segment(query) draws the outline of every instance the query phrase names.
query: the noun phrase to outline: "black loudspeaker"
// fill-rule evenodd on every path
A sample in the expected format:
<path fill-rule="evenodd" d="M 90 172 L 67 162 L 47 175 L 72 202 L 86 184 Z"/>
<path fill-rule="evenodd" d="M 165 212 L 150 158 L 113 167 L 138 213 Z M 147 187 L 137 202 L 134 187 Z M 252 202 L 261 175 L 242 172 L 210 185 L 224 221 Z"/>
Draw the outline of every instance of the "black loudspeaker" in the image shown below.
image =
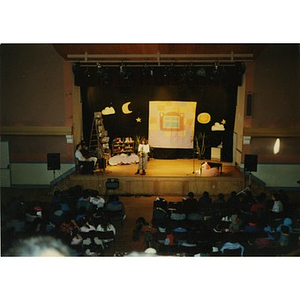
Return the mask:
<path fill-rule="evenodd" d="M 258 157 L 257 155 L 253 155 L 245 154 L 244 165 L 244 166 L 245 171 L 249 171 L 252 172 L 250 171 L 256 172 L 257 170 Z"/>
<path fill-rule="evenodd" d="M 106 189 L 118 189 L 119 187 L 119 182 L 118 178 L 108 178 L 106 184 Z"/>
<path fill-rule="evenodd" d="M 252 94 L 248 94 L 247 96 L 246 103 L 246 116 L 252 116 L 252 108 L 253 96 Z"/>
<path fill-rule="evenodd" d="M 61 166 L 60 165 L 60 153 L 48 153 L 47 156 L 47 169 L 50 170 L 60 170 Z"/>

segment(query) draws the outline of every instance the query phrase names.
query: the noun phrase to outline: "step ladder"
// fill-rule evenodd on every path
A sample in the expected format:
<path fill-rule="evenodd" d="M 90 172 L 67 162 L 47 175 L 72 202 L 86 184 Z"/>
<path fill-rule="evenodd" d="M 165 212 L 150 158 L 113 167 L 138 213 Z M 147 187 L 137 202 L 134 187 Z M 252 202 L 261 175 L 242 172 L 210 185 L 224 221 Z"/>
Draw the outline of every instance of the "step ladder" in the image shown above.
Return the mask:
<path fill-rule="evenodd" d="M 89 150 L 97 155 L 98 158 L 104 158 L 108 160 L 110 155 L 109 138 L 106 130 L 105 129 L 101 112 L 94 112 L 94 116 L 92 125 L 89 143 Z"/>

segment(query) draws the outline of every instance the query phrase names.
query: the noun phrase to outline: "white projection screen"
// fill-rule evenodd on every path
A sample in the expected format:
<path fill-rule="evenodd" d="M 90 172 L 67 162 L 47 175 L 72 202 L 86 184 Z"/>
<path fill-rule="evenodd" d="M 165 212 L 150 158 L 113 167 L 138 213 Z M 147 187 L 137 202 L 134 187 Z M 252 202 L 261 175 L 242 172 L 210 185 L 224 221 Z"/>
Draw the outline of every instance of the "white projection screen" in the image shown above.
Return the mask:
<path fill-rule="evenodd" d="M 197 102 L 187 101 L 149 101 L 149 131 L 148 135 L 149 143 L 152 147 L 163 148 L 192 149 L 193 145 L 195 121 L 196 106 Z"/>

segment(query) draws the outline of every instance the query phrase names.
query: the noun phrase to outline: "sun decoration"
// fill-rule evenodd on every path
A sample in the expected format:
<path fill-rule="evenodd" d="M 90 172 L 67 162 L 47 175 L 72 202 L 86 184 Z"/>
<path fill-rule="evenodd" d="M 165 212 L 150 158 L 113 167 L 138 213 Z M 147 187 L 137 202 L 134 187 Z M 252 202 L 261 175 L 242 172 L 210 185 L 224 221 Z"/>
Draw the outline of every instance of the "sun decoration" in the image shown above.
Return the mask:
<path fill-rule="evenodd" d="M 211 118 L 210 114 L 205 112 L 201 113 L 200 113 L 197 118 L 198 122 L 202 124 L 206 124 L 210 122 Z"/>

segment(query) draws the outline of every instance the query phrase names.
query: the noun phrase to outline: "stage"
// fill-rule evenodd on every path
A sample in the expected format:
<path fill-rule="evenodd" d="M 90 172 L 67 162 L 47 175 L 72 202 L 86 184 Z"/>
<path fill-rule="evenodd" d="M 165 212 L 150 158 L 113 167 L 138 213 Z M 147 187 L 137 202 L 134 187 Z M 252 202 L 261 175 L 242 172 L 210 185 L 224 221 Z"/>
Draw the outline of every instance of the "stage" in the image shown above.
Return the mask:
<path fill-rule="evenodd" d="M 151 158 L 148 162 L 146 175 L 135 175 L 138 165 L 134 164 L 112 166 L 108 165 L 104 171 L 100 170 L 90 175 L 83 175 L 76 173 L 72 174 L 67 180 L 64 180 L 65 188 L 77 185 L 87 188 L 96 189 L 103 195 L 115 194 L 124 195 L 153 195 L 157 196 L 161 195 L 168 196 L 187 195 L 188 191 L 192 191 L 198 196 L 207 191 L 212 195 L 218 195 L 219 193 L 230 194 L 231 190 L 241 191 L 244 187 L 244 174 L 230 163 L 193 159 L 157 159 Z M 201 173 L 201 166 L 202 162 L 222 164 L 222 168 L 217 172 L 217 176 L 211 176 Z M 114 178 L 118 180 L 118 188 L 112 189 L 107 187 L 106 183 L 110 178 Z"/>

